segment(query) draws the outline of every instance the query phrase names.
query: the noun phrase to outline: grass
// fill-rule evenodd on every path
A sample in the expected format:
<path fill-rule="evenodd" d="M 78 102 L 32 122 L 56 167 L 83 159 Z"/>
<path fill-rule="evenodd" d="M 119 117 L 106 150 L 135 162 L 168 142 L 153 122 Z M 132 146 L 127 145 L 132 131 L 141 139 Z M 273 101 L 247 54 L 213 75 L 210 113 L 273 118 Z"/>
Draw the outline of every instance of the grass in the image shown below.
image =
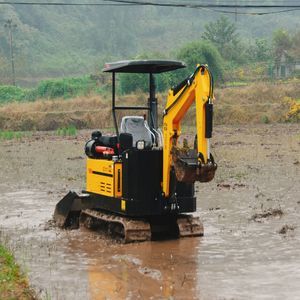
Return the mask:
<path fill-rule="evenodd" d="M 268 117 L 269 116 L 263 115 L 261 118 L 261 122 L 265 124 L 271 123 L 270 122 L 270 121 Z"/>
<path fill-rule="evenodd" d="M 249 85 L 249 82 L 239 81 L 229 81 L 225 83 L 224 86 L 227 87 L 236 87 L 245 86 Z"/>
<path fill-rule="evenodd" d="M 17 131 L 0 131 L 0 140 L 8 140 L 17 139 L 21 139 L 23 137 L 32 135 L 31 134 L 31 132 Z"/>
<path fill-rule="evenodd" d="M 23 300 L 31 299 L 35 299 L 33 292 L 29 286 L 28 280 L 21 272 L 19 266 L 15 262 L 13 255 L 5 248 L 0 244 L 0 299 L 25 299 Z"/>
<path fill-rule="evenodd" d="M 111 110 L 111 102 L 106 95 L 93 94 L 93 92 L 87 96 L 78 96 L 66 101 L 63 97 L 49 100 L 42 99 L 32 102 L 16 102 L 0 105 L 0 130 L 27 131 L 45 131 L 49 130 L 53 131 L 57 131 L 57 135 L 75 135 L 77 130 L 67 128 L 74 125 L 76 129 L 97 128 L 101 129 L 113 126 Z M 223 124 L 248 124 L 286 122 L 300 122 L 299 98 L 300 92 L 300 81 L 293 81 L 282 84 L 279 82 L 274 83 L 268 82 L 253 83 L 246 86 L 238 87 L 216 88 L 215 93 L 214 124 L 218 125 Z M 117 97 L 117 104 L 130 105 L 140 105 L 147 102 L 148 95 L 140 92 Z M 182 124 L 190 126 L 195 124 L 195 107 L 191 107 L 186 116 Z M 166 101 L 166 94 L 157 94 L 160 123 L 163 109 Z M 119 122 L 123 115 L 128 114 L 128 111 L 118 111 L 117 116 Z M 140 112 L 133 111 L 132 114 L 141 114 L 144 112 Z"/>
<path fill-rule="evenodd" d="M 50 99 L 62 97 L 65 98 L 69 98 L 80 95 L 86 95 L 92 90 L 96 88 L 96 81 L 91 79 L 88 75 L 83 77 L 75 78 L 67 78 L 52 80 L 42 81 L 34 91 L 36 98 L 45 98 Z"/>
<path fill-rule="evenodd" d="M 18 87 L 12 86 L 0 86 L 0 103 L 6 103 L 14 100 L 16 101 L 20 101 L 25 98 L 28 91 L 27 89 L 23 89 Z"/>
<path fill-rule="evenodd" d="M 77 130 L 75 126 L 69 126 L 67 127 L 63 127 L 56 130 L 56 135 L 61 136 L 76 136 L 77 132 Z"/>

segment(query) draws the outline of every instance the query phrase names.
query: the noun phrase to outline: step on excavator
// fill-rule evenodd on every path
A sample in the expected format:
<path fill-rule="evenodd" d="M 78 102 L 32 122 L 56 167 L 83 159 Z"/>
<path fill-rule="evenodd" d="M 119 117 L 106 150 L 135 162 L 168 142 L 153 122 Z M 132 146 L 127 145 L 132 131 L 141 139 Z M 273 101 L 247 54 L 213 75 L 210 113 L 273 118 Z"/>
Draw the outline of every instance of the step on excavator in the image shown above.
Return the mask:
<path fill-rule="evenodd" d="M 104 135 L 99 131 L 94 131 L 85 146 L 86 160 L 86 190 L 79 194 L 71 191 L 55 206 L 54 221 L 61 228 L 79 228 L 81 224 L 86 227 L 91 229 L 99 227 L 113 235 L 121 236 L 123 243 L 152 240 L 155 236 L 164 235 L 178 237 L 203 236 L 203 226 L 199 218 L 190 213 L 196 212 L 196 200 L 194 187 L 195 181 L 208 182 L 213 179 L 217 166 L 211 153 L 210 142 L 212 135 L 213 113 L 213 77 L 206 65 L 197 65 L 194 72 L 176 86 L 169 90 L 165 108 L 163 112 L 162 131 L 158 125 L 158 118 L 157 99 L 155 95 L 155 74 L 172 71 L 185 67 L 184 63 L 178 61 L 162 60 L 132 60 L 107 63 L 102 71 L 112 73 L 112 114 L 115 130 L 115 135 Z M 149 96 L 147 104 L 143 106 L 125 106 L 116 103 L 116 77 L 117 73 L 144 73 L 149 74 Z M 179 148 L 178 139 L 181 134 L 181 123 L 188 110 L 194 102 L 196 109 L 196 128 L 197 132 L 193 149 L 187 147 Z M 118 125 L 117 112 L 121 110 L 131 110 L 144 112 L 141 116 L 125 116 Z"/>

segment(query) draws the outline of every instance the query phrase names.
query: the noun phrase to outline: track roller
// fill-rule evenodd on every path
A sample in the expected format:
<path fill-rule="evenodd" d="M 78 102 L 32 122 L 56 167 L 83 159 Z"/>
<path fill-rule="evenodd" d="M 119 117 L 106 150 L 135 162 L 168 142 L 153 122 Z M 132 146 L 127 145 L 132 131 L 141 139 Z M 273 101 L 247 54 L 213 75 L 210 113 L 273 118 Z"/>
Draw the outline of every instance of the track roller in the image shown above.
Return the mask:
<path fill-rule="evenodd" d="M 119 235 L 123 238 L 124 243 L 147 241 L 151 241 L 151 230 L 149 222 L 142 219 L 131 219 L 126 217 L 110 214 L 100 211 L 90 209 L 86 209 L 81 212 L 81 221 L 86 227 L 91 228 L 97 227 L 103 225 L 103 226 L 108 225 L 108 228 L 111 233 Z"/>

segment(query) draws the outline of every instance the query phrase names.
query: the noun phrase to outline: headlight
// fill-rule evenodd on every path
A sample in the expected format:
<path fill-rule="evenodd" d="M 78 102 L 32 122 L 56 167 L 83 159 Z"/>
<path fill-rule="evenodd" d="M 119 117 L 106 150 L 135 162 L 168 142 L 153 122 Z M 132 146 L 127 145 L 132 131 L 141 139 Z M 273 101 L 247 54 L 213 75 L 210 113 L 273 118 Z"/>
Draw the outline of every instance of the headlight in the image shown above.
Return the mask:
<path fill-rule="evenodd" d="M 138 150 L 143 150 L 145 147 L 145 141 L 143 140 L 139 140 L 138 142 L 137 140 L 136 147 Z"/>

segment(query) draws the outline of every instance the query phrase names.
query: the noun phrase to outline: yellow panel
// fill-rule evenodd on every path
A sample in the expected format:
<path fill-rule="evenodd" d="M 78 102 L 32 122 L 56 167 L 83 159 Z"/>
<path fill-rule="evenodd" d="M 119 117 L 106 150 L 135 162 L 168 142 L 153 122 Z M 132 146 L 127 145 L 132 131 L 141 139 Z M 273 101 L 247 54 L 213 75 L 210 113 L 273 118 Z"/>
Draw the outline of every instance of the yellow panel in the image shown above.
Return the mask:
<path fill-rule="evenodd" d="M 114 186 L 115 193 L 115 197 L 121 197 L 122 195 L 122 164 L 120 163 L 115 163 L 114 168 L 114 182 L 115 188 Z"/>
<path fill-rule="evenodd" d="M 86 191 L 111 197 L 122 197 L 122 163 L 118 162 L 114 163 L 113 161 L 109 160 L 99 159 L 95 159 L 87 158 L 86 179 Z"/>
<path fill-rule="evenodd" d="M 126 210 L 126 201 L 125 200 L 121 200 L 121 210 L 124 211 Z"/>
<path fill-rule="evenodd" d="M 115 196 L 114 195 L 114 180 L 113 175 L 114 167 L 114 162 L 109 160 L 93 159 L 87 158 L 87 171 L 86 176 L 87 180 L 86 191 L 111 197 Z"/>

